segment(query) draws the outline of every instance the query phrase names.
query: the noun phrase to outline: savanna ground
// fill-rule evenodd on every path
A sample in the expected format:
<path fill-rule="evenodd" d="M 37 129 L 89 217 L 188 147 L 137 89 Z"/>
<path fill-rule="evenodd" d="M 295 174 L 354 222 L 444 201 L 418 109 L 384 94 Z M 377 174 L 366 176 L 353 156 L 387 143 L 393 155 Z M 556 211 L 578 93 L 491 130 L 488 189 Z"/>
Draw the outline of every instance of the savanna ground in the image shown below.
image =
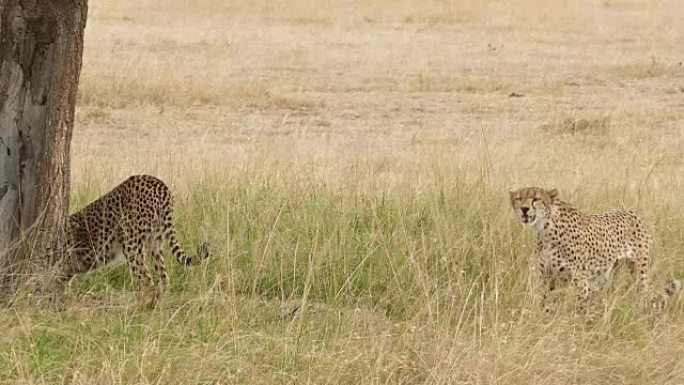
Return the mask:
<path fill-rule="evenodd" d="M 654 278 L 658 284 L 673 276 L 684 277 L 684 52 L 684 5 L 679 1 L 478 1 L 472 0 L 322 1 L 120 0 L 91 2 L 72 153 L 72 210 L 77 210 L 133 173 L 151 173 L 166 181 L 177 194 L 177 226 L 188 251 L 206 238 L 213 244 L 214 258 L 188 272 L 170 259 L 172 285 L 161 309 L 150 312 L 139 307 L 125 264 L 75 279 L 64 297 L 66 310 L 22 304 L 0 311 L 0 381 L 4 383 L 135 384 L 411 383 L 455 384 L 680 384 L 684 382 L 684 305 L 676 298 L 665 312 L 634 311 L 635 290 L 627 274 L 619 274 L 615 284 L 596 299 L 593 320 L 573 314 L 572 302 L 560 298 L 555 315 L 541 314 L 531 232 L 525 230 L 510 210 L 507 190 L 531 184 L 558 188 L 565 199 L 590 212 L 624 206 L 635 210 L 652 226 L 656 239 Z"/>

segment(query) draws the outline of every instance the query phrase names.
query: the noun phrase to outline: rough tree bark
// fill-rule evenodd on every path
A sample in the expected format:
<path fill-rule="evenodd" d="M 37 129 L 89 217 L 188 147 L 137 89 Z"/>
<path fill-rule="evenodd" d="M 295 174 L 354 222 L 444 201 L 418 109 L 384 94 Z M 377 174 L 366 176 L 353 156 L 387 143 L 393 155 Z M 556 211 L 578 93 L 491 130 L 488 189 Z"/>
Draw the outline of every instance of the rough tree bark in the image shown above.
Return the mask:
<path fill-rule="evenodd" d="M 34 261 L 43 267 L 62 250 L 65 220 L 68 213 L 70 164 L 69 155 L 75 105 L 83 48 L 83 36 L 87 13 L 87 0 L 0 0 L 0 273 L 4 273 L 2 283 L 7 284 L 8 278 L 17 276 L 17 266 L 26 261 Z M 0 286 L 0 290 L 7 290 L 7 286 Z"/>

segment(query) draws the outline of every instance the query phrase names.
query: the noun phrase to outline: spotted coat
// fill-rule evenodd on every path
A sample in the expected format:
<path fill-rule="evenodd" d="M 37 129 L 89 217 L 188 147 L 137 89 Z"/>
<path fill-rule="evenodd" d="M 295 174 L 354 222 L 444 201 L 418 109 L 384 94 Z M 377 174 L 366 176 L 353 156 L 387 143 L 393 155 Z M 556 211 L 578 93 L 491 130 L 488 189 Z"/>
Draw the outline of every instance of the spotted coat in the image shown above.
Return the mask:
<path fill-rule="evenodd" d="M 176 260 L 183 265 L 198 263 L 208 256 L 207 244 L 201 244 L 196 258 L 189 257 L 179 245 L 173 223 L 174 200 L 171 191 L 161 180 L 149 175 L 133 175 L 110 191 L 81 210 L 67 217 L 67 253 L 55 265 L 56 276 L 63 281 L 74 276 L 103 266 L 123 256 L 128 263 L 132 273 L 142 291 L 153 285 L 153 279 L 148 270 L 148 262 L 145 250 L 149 253 L 156 280 L 153 305 L 158 304 L 168 284 L 168 277 L 162 252 L 162 239 L 166 240 Z"/>
<path fill-rule="evenodd" d="M 618 211 L 596 214 L 587 214 L 560 200 L 556 190 L 546 190 L 536 187 L 529 187 L 510 192 L 512 207 L 523 223 L 530 224 L 536 229 L 538 236 L 538 253 L 539 271 L 547 286 L 546 295 L 555 289 L 556 280 L 569 280 L 577 287 L 580 308 L 584 309 L 593 293 L 603 288 L 619 265 L 626 264 L 635 275 L 641 292 L 650 293 L 650 278 L 652 237 L 647 226 L 637 215 L 630 211 Z M 682 286 L 676 281 L 666 287 L 665 294 L 671 295 Z"/>

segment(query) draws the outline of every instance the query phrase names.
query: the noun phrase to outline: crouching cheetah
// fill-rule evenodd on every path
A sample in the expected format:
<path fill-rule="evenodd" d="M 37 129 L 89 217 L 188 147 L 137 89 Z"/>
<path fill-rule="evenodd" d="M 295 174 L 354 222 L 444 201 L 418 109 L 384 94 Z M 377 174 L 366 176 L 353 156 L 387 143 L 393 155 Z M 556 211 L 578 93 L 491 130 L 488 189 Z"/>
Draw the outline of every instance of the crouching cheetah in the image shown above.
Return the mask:
<path fill-rule="evenodd" d="M 681 289 L 681 283 L 677 280 L 667 284 L 663 291 L 658 293 L 650 293 L 650 275 L 652 237 L 648 228 L 640 218 L 630 211 L 618 211 L 596 214 L 585 214 L 559 199 L 557 189 L 547 190 L 536 187 L 529 187 L 510 192 L 511 205 L 523 223 L 533 226 L 537 230 L 540 273 L 547 286 L 544 299 L 550 291 L 554 290 L 556 280 L 570 280 L 579 290 L 579 309 L 585 310 L 592 293 L 601 289 L 610 279 L 615 268 L 625 262 L 636 275 L 639 289 L 642 293 L 656 295 L 656 306 L 662 306 L 666 297 L 672 295 Z"/>
<path fill-rule="evenodd" d="M 173 223 L 174 200 L 171 191 L 161 180 L 149 175 L 136 175 L 130 177 L 101 197 L 67 218 L 67 252 L 63 254 L 63 258 L 55 263 L 53 269 L 55 277 L 63 282 L 78 274 L 103 266 L 123 256 L 127 261 L 141 291 L 152 285 L 152 278 L 147 268 L 147 259 L 143 249 L 146 248 L 152 260 L 156 281 L 154 298 L 150 305 L 157 305 L 166 289 L 168 278 L 162 253 L 162 238 L 166 239 L 175 258 L 184 266 L 198 263 L 208 256 L 208 247 L 206 243 L 200 246 L 196 258 L 189 257 L 179 245 Z"/>

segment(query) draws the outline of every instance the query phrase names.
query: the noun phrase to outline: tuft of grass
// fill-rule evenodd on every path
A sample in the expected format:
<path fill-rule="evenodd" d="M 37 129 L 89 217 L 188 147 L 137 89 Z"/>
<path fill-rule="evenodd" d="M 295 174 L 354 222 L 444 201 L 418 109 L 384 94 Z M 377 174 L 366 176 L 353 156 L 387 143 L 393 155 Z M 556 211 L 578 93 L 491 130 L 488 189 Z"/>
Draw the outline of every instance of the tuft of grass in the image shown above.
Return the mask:
<path fill-rule="evenodd" d="M 609 134 L 611 126 L 611 116 L 600 116 L 602 117 L 584 118 L 566 118 L 552 124 L 543 124 L 540 126 L 541 130 L 551 133 L 556 134 L 583 135 L 593 135 L 604 136 Z"/>
<path fill-rule="evenodd" d="M 511 89 L 511 85 L 502 83 L 485 76 L 453 75 L 445 75 L 433 74 L 421 72 L 414 77 L 409 87 L 410 91 L 421 92 L 452 92 L 474 94 L 501 93 L 504 94 L 506 90 Z"/>
<path fill-rule="evenodd" d="M 644 79 L 665 77 L 682 78 L 684 75 L 684 68 L 681 62 L 663 62 L 653 55 L 648 63 L 643 62 L 620 64 L 615 65 L 609 68 L 607 72 L 620 79 L 631 79 L 640 80 Z"/>

